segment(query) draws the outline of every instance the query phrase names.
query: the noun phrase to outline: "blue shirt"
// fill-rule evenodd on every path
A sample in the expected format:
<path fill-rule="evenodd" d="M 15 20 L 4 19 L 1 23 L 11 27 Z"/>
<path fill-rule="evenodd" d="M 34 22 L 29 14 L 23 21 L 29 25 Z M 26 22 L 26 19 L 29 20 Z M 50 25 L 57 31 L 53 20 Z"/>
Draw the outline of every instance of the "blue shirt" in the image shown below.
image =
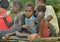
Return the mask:
<path fill-rule="evenodd" d="M 28 25 L 32 24 L 33 21 L 34 23 L 35 17 L 33 15 L 29 18 L 26 17 L 25 20 L 25 24 Z M 33 34 L 34 33 L 36 33 L 36 29 L 38 25 L 39 24 L 35 24 L 32 28 L 33 29 L 29 29 L 28 27 L 28 31 Z"/>

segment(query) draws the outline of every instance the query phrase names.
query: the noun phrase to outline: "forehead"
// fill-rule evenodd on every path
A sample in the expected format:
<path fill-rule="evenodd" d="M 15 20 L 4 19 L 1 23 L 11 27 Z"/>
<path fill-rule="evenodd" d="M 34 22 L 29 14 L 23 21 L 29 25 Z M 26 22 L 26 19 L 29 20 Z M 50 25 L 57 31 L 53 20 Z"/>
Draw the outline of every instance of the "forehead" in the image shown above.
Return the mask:
<path fill-rule="evenodd" d="M 20 8 L 18 7 L 14 5 L 13 4 L 12 8 Z"/>
<path fill-rule="evenodd" d="M 24 9 L 26 10 L 32 10 L 32 7 L 29 6 Z"/>
<path fill-rule="evenodd" d="M 41 0 L 35 0 L 35 2 L 39 1 Z"/>

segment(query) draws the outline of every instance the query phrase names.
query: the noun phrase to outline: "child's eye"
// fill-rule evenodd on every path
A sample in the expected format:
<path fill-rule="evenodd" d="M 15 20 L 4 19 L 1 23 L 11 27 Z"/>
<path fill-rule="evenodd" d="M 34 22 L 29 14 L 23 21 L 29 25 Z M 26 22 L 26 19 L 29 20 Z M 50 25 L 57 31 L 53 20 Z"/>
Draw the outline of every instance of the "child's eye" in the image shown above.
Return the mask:
<path fill-rule="evenodd" d="M 28 11 L 29 12 L 33 12 L 30 10 L 24 10 L 27 12 Z"/>

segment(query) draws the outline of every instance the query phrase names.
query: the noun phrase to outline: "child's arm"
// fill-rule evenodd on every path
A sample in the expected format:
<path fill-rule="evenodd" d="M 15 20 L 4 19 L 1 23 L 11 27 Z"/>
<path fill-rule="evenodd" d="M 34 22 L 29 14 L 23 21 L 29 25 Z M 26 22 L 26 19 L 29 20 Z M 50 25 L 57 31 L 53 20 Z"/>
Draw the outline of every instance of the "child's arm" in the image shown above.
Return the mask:
<path fill-rule="evenodd" d="M 52 20 L 54 18 L 50 15 L 49 15 L 46 20 L 48 21 L 48 22 Z"/>
<path fill-rule="evenodd" d="M 34 34 L 32 34 L 28 36 L 28 40 L 31 42 L 37 38 L 41 36 L 37 36 L 39 35 L 36 33 Z"/>
<path fill-rule="evenodd" d="M 21 27 L 32 29 L 32 27 L 33 27 L 35 23 L 33 22 L 29 25 L 24 25 Z"/>
<path fill-rule="evenodd" d="M 9 37 L 13 36 L 15 33 L 16 32 L 11 32 L 13 33 L 9 33 L 3 36 L 2 39 L 6 40 L 10 38 Z"/>
<path fill-rule="evenodd" d="M 6 18 L 7 17 L 4 17 L 4 21 L 7 26 L 10 27 L 14 24 L 14 21 L 8 22 Z"/>
<path fill-rule="evenodd" d="M 38 35 L 42 36 L 41 35 L 41 34 L 45 26 L 45 19 L 42 19 L 39 23 L 39 30 Z"/>
<path fill-rule="evenodd" d="M 16 31 L 16 36 L 22 37 L 26 37 L 30 35 L 29 33 L 22 33 L 18 31 Z"/>
<path fill-rule="evenodd" d="M 32 22 L 29 27 L 31 30 L 32 28 L 33 27 L 35 23 L 33 22 Z"/>

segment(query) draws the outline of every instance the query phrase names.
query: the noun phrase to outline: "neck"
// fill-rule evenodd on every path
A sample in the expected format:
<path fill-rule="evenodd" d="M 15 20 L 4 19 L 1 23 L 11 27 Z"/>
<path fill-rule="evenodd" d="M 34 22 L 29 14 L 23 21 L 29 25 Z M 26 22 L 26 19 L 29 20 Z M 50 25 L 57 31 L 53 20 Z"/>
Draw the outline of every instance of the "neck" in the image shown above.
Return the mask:
<path fill-rule="evenodd" d="M 26 17 L 29 19 L 33 16 L 31 15 L 30 17 Z"/>

